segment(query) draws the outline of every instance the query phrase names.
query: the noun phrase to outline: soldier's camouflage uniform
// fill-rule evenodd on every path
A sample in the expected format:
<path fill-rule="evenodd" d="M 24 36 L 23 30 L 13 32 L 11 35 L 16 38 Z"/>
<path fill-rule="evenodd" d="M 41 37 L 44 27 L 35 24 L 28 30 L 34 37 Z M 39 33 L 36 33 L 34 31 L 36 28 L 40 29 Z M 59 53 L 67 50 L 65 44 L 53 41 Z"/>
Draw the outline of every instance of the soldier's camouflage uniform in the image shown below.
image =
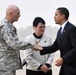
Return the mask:
<path fill-rule="evenodd" d="M 19 41 L 19 40 L 16 33 L 16 28 L 10 23 L 5 19 L 0 23 L 0 75 L 16 75 L 14 73 L 16 72 L 14 71 L 21 68 L 20 54 L 20 50 L 19 52 L 20 48 L 22 50 L 23 48 L 23 50 L 27 48 L 31 48 L 33 46 L 31 45 L 26 42 Z"/>

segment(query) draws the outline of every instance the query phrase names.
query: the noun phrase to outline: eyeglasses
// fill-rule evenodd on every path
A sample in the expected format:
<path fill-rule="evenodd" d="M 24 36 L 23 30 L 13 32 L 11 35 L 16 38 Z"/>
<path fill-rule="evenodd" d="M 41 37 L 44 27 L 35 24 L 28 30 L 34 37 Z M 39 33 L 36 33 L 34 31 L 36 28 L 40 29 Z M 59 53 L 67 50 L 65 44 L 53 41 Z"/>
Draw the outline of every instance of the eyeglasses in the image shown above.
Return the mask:
<path fill-rule="evenodd" d="M 41 27 L 37 27 L 40 28 L 46 28 L 46 26 L 39 26 Z"/>

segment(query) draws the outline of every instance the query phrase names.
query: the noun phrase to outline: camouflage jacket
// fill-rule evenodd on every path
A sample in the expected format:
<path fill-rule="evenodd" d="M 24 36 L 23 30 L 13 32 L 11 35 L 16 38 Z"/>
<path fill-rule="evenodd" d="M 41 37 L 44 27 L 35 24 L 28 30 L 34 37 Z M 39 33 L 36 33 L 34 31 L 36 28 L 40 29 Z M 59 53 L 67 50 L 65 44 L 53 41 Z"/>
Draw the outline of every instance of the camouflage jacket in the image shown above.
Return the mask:
<path fill-rule="evenodd" d="M 20 51 L 18 50 L 22 49 L 20 50 L 24 49 L 22 50 L 29 48 L 33 46 L 31 45 L 26 42 L 19 41 L 18 36 L 17 38 L 16 28 L 10 23 L 5 19 L 0 23 L 0 70 L 8 70 L 6 71 L 11 70 L 15 70 L 21 68 L 20 55 Z"/>

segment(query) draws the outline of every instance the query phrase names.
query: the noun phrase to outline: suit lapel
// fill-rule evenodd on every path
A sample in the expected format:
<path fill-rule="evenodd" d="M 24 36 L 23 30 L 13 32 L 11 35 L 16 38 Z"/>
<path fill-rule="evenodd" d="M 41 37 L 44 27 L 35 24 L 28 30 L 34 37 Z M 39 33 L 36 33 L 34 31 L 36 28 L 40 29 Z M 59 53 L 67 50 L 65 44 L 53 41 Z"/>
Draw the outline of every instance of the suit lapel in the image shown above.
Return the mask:
<path fill-rule="evenodd" d="M 63 42 L 64 38 L 65 40 L 65 34 L 66 36 L 67 29 L 69 25 L 69 22 L 67 22 L 67 24 L 65 26 L 61 36 L 57 35 L 57 37 L 59 48 Z"/>
<path fill-rule="evenodd" d="M 69 22 L 68 21 L 64 28 L 63 32 L 61 36 L 61 43 L 62 45 L 63 41 L 65 38 L 66 33 L 69 26 Z"/>

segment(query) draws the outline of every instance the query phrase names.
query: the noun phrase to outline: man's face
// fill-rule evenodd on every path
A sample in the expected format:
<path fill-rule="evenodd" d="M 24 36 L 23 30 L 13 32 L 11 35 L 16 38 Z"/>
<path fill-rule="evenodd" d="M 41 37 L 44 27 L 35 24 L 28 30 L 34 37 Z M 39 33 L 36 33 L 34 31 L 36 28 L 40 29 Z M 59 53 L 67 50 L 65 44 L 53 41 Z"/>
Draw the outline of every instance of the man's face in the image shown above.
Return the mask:
<path fill-rule="evenodd" d="M 61 15 L 59 10 L 56 10 L 54 18 L 56 24 L 61 24 L 61 23 L 63 19 L 63 15 Z"/>
<path fill-rule="evenodd" d="M 38 23 L 37 27 L 34 26 L 35 33 L 38 35 L 43 35 L 45 30 L 45 25 L 44 24 L 40 22 L 41 23 Z"/>
<path fill-rule="evenodd" d="M 12 14 L 13 23 L 14 21 L 18 21 L 18 20 L 20 16 L 20 10 L 18 9 L 16 9 Z"/>

